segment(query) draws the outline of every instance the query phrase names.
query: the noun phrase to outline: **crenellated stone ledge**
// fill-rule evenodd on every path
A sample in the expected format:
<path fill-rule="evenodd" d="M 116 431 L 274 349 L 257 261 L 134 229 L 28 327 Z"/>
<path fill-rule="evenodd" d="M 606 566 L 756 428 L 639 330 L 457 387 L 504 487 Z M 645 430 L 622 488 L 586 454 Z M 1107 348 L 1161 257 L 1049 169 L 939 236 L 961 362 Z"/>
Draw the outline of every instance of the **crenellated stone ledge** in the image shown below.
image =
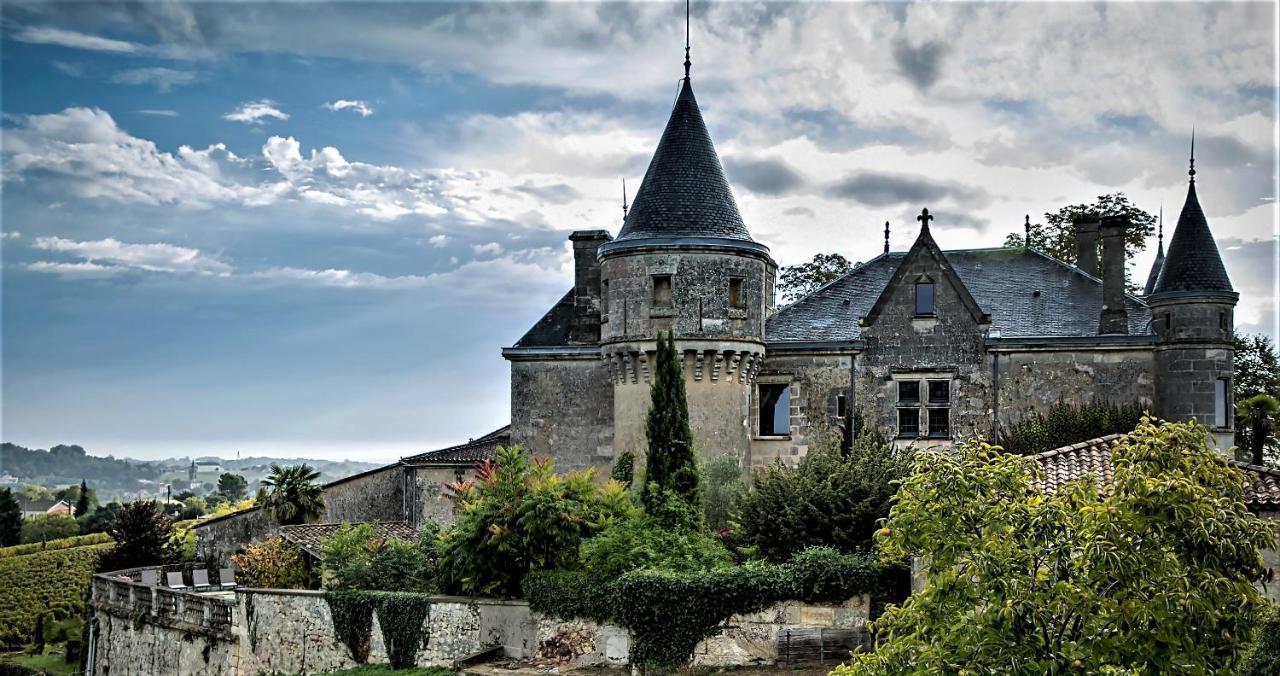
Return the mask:
<path fill-rule="evenodd" d="M 683 371 L 687 380 L 697 382 L 751 384 L 766 360 L 764 345 L 754 343 L 710 341 L 677 341 L 677 348 L 681 354 Z M 649 383 L 652 371 L 652 363 L 656 356 L 656 343 L 651 341 L 640 343 L 617 343 L 601 347 L 601 358 L 608 366 L 612 382 L 617 385 Z"/>

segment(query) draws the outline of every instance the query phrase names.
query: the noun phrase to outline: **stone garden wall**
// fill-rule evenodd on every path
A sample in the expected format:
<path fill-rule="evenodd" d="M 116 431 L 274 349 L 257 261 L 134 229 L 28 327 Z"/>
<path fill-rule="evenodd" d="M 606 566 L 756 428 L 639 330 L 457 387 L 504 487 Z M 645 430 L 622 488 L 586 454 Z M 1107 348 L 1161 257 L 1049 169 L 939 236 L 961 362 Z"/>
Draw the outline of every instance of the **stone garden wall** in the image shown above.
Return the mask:
<path fill-rule="evenodd" d="M 330 608 L 322 592 L 244 589 L 237 593 L 230 627 L 220 626 L 215 632 L 128 604 L 135 593 L 98 592 L 108 584 L 95 582 L 92 674 L 99 676 L 237 676 L 264 673 L 318 673 L 356 666 L 348 649 L 335 635 Z M 525 602 L 440 596 L 433 599 L 426 627 L 427 641 L 417 654 L 418 664 L 448 666 L 488 648 L 500 646 L 506 656 L 581 666 L 626 665 L 630 644 L 628 633 L 620 627 L 578 620 L 568 621 L 532 613 Z M 779 637 L 790 629 L 825 627 L 862 630 L 868 619 L 869 599 L 860 596 L 841 606 L 815 606 L 785 602 L 760 613 L 731 617 L 722 633 L 697 645 L 693 663 L 705 666 L 769 665 L 777 662 Z M 386 663 L 388 658 L 375 611 L 368 663 Z"/>

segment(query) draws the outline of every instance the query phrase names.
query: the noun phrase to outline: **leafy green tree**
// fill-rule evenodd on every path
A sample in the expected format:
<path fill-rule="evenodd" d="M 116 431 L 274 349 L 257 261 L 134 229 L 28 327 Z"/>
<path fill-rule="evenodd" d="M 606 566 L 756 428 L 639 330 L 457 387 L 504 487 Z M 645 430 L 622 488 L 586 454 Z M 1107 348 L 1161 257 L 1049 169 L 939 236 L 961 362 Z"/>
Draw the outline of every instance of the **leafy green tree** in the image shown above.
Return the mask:
<path fill-rule="evenodd" d="M 371 523 L 354 525 L 345 524 L 323 542 L 322 582 L 326 589 L 426 592 L 434 590 L 433 550 L 437 532 L 433 530 L 426 531 L 417 543 L 379 536 Z"/>
<path fill-rule="evenodd" d="M 1073 204 L 1062 207 L 1056 212 L 1045 212 L 1045 223 L 1031 225 L 1030 238 L 1032 247 L 1062 261 L 1072 264 L 1077 264 L 1076 238 L 1073 220 L 1079 217 L 1094 216 L 1127 216 L 1132 226 L 1126 234 L 1125 249 L 1127 260 L 1132 261 L 1136 255 L 1145 249 L 1150 238 L 1155 232 L 1157 217 L 1134 205 L 1124 194 L 1120 192 L 1098 196 L 1093 204 Z M 1005 242 L 1006 247 L 1024 247 L 1025 232 L 1015 232 L 1008 235 Z"/>
<path fill-rule="evenodd" d="M 449 488 L 458 516 L 456 523 L 440 536 L 439 573 L 442 588 L 447 592 L 480 595 L 519 596 L 520 583 L 531 570 L 576 568 L 581 541 L 602 530 L 615 519 L 633 516 L 636 510 L 622 485 L 611 481 L 602 486 L 594 482 L 592 470 L 558 475 L 550 458 L 531 459 L 520 447 L 500 448 L 497 459 L 479 465 L 476 480 L 451 484 Z"/>
<path fill-rule="evenodd" d="M 1264 335 L 1245 335 L 1237 333 L 1233 338 L 1235 353 L 1234 361 L 1233 398 L 1237 405 L 1259 395 L 1265 395 L 1280 400 L 1280 361 L 1275 347 L 1270 338 Z M 1269 430 L 1265 427 L 1259 428 L 1267 436 L 1255 443 L 1253 426 L 1244 424 L 1238 412 L 1235 439 L 1239 460 L 1249 460 L 1253 457 L 1251 451 L 1258 443 L 1262 444 L 1264 455 L 1280 456 L 1280 444 L 1274 435 L 1278 426 L 1273 422 Z"/>
<path fill-rule="evenodd" d="M 742 498 L 735 520 L 739 525 L 733 536 L 740 546 L 771 561 L 782 563 L 807 547 L 828 546 L 846 554 L 870 550 L 878 521 L 888 516 L 898 481 L 910 472 L 913 455 L 912 449 L 895 449 L 890 441 L 875 429 L 863 429 L 849 452 L 842 452 L 835 441 L 812 448 L 794 469 L 777 462 L 753 473 L 753 490 Z"/>
<path fill-rule="evenodd" d="M 77 517 L 89 514 L 91 509 L 90 492 L 86 481 L 82 479 L 79 489 L 77 498 L 74 503 L 75 507 L 74 515 Z"/>
<path fill-rule="evenodd" d="M 0 547 L 6 547 L 21 544 L 22 514 L 21 509 L 10 488 L 0 489 Z"/>
<path fill-rule="evenodd" d="M 696 514 L 699 510 L 698 475 L 686 397 L 684 377 L 672 333 L 668 333 L 665 338 L 659 333 L 651 386 L 651 403 L 646 422 L 648 446 L 646 458 L 645 481 L 641 494 L 641 502 L 651 515 L 663 508 L 669 493 L 683 500 Z"/>
<path fill-rule="evenodd" d="M 634 478 L 635 454 L 630 451 L 623 451 L 616 459 L 611 469 L 610 478 L 620 483 L 625 487 L 630 488 L 633 482 Z"/>
<path fill-rule="evenodd" d="M 1276 446 L 1276 434 L 1277 420 L 1280 416 L 1280 401 L 1268 394 L 1257 394 L 1243 401 L 1238 402 L 1236 406 L 1236 421 L 1238 427 L 1248 429 L 1245 437 L 1249 443 L 1249 461 L 1256 465 L 1264 465 L 1266 451 Z"/>
<path fill-rule="evenodd" d="M 113 547 L 103 553 L 98 564 L 98 571 L 108 571 L 163 564 L 176 563 L 182 559 L 181 543 L 177 539 L 172 520 L 166 515 L 156 500 L 128 502 L 117 510 L 115 521 L 109 532 L 115 543 Z"/>
<path fill-rule="evenodd" d="M 47 542 L 53 540 L 75 536 L 79 534 L 79 527 L 74 518 L 64 514 L 42 514 L 23 521 L 21 530 L 23 543 Z"/>
<path fill-rule="evenodd" d="M 83 534 L 108 532 L 114 524 L 116 516 L 121 508 L 121 504 L 115 501 L 100 506 L 89 515 L 82 517 L 77 517 Z"/>
<path fill-rule="evenodd" d="M 700 466 L 701 475 L 699 484 L 704 517 L 707 527 L 714 531 L 724 531 L 730 529 L 732 517 L 748 489 L 743 481 L 743 470 L 739 467 L 737 458 L 732 455 L 721 455 L 712 458 Z"/>
<path fill-rule="evenodd" d="M 1035 487 L 1043 475 L 1035 459 L 1002 453 L 976 440 L 950 453 L 924 453 L 900 490 L 887 525 L 876 534 L 883 558 L 894 561 L 917 555 L 923 563 L 924 588 L 877 620 L 875 630 L 886 639 L 873 654 L 858 656 L 835 674 L 966 673 L 1229 673 L 1238 668 L 1267 602 L 1253 585 L 1267 572 L 1259 550 L 1275 546 L 1275 526 L 1251 514 L 1244 504 L 1244 477 L 1215 450 L 1204 427 L 1194 423 L 1158 425 L 1148 418 L 1112 448 L 1113 478 L 1101 486 L 1093 475 L 1070 481 L 1048 496 Z"/>
<path fill-rule="evenodd" d="M 238 581 L 248 587 L 279 589 L 307 589 L 310 574 L 307 563 L 298 547 L 278 536 L 271 536 L 260 542 L 247 546 L 242 553 L 230 557 L 236 568 Z"/>
<path fill-rule="evenodd" d="M 654 518 L 646 516 L 619 521 L 582 544 L 582 569 L 598 580 L 614 580 L 626 572 L 641 569 L 681 572 L 696 572 L 732 565 L 733 561 L 729 551 L 716 538 L 698 531 L 680 530 L 675 531 L 664 528 Z"/>
<path fill-rule="evenodd" d="M 237 502 L 245 498 L 248 492 L 248 483 L 244 476 L 231 473 L 224 473 L 219 476 L 217 487 L 217 492 L 230 502 Z"/>
<path fill-rule="evenodd" d="M 810 262 L 801 264 L 783 267 L 780 272 L 780 277 L 777 287 L 777 292 L 784 302 L 792 302 L 843 276 L 854 269 L 857 264 L 851 262 L 839 254 L 833 253 L 817 253 Z"/>
<path fill-rule="evenodd" d="M 323 487 L 314 481 L 321 475 L 305 463 L 286 467 L 271 463 L 269 475 L 262 481 L 263 488 L 259 492 L 258 504 L 280 525 L 297 525 L 324 514 Z"/>

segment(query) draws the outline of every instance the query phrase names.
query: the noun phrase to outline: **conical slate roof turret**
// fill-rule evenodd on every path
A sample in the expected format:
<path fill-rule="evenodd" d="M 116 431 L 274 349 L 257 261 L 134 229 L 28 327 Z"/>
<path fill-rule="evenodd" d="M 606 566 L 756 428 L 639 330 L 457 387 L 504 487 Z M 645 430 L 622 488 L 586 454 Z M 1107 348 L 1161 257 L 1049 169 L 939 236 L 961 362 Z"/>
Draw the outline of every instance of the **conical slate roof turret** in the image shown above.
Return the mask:
<path fill-rule="evenodd" d="M 1193 150 L 1192 154 L 1188 194 L 1174 232 L 1154 290 L 1154 295 L 1192 292 L 1233 293 L 1233 289 L 1196 193 Z"/>
<path fill-rule="evenodd" d="M 1161 271 L 1165 260 L 1165 253 L 1163 243 L 1163 227 L 1162 206 L 1159 223 L 1158 246 L 1157 255 L 1150 270 L 1148 278 L 1144 288 L 1144 296 L 1149 296 L 1153 294 Z"/>
<path fill-rule="evenodd" d="M 744 223 L 693 93 L 688 78 L 682 81 L 681 89 L 663 134 L 618 236 L 612 244 L 643 239 L 707 238 L 753 242 Z"/>

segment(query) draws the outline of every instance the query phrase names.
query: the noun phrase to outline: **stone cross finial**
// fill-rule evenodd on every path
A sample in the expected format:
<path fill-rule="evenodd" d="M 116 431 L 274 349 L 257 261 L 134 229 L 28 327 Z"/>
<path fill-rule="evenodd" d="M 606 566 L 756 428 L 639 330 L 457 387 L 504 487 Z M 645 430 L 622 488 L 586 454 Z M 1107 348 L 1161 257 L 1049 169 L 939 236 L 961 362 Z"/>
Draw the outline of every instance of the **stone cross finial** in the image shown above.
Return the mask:
<path fill-rule="evenodd" d="M 884 242 L 884 253 L 889 253 L 890 247 L 890 222 L 886 220 L 885 224 L 884 235 L 885 235 Z"/>
<path fill-rule="evenodd" d="M 929 222 L 935 218 L 929 213 L 928 208 L 924 208 L 919 216 L 917 216 L 917 220 L 922 223 L 922 230 L 928 231 L 929 227 Z"/>
<path fill-rule="evenodd" d="M 1025 214 L 1024 229 L 1025 233 L 1024 242 L 1024 246 L 1029 249 L 1031 245 L 1031 225 L 1029 219 L 1029 214 Z"/>

